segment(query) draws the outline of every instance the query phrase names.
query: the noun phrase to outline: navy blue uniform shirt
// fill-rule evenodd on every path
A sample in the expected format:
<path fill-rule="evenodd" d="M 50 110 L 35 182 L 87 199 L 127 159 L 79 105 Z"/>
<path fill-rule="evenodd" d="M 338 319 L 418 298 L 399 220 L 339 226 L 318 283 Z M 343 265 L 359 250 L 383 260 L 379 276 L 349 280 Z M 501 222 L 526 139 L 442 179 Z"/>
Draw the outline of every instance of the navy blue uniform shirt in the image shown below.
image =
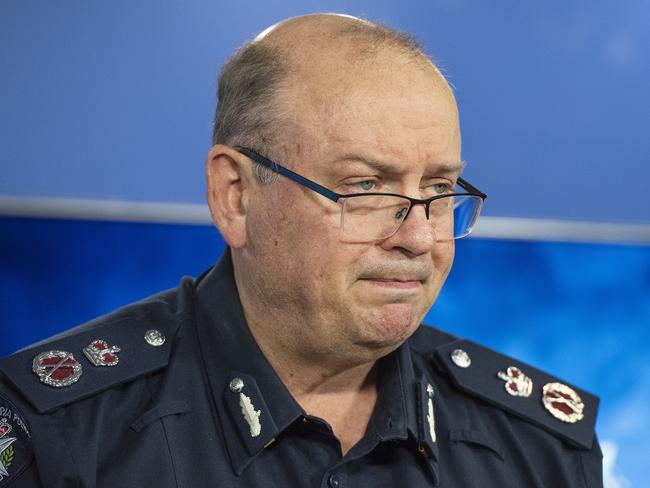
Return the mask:
<path fill-rule="evenodd" d="M 0 488 L 82 488 L 323 487 L 481 487 L 594 488 L 602 486 L 601 453 L 593 432 L 598 400 L 583 390 L 563 384 L 530 366 L 432 328 L 422 325 L 408 341 L 378 363 L 378 399 L 365 435 L 344 457 L 327 421 L 308 415 L 295 401 L 259 349 L 246 324 L 234 282 L 229 254 L 197 280 L 184 279 L 178 288 L 124 308 L 0 361 Z"/>

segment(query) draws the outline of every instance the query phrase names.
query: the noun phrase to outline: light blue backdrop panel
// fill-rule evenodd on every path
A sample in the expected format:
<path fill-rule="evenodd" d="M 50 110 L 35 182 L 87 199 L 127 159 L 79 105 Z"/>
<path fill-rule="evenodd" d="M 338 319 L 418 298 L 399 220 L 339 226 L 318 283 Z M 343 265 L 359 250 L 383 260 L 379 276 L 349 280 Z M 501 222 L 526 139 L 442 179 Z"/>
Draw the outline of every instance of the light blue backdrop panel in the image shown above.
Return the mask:
<path fill-rule="evenodd" d="M 460 336 L 482 343 L 534 365 L 601 396 L 602 402 L 598 423 L 599 436 L 607 447 L 620 446 L 619 469 L 635 487 L 646 486 L 647 454 L 650 450 L 650 337 L 650 247 L 522 242 L 469 239 L 458 242 L 456 261 L 448 281 L 426 321 Z M 213 227 L 166 225 L 0 218 L 0 306 L 3 311 L 0 356 L 132 301 L 176 285 L 184 274 L 197 275 L 220 257 L 224 244 Z"/>
<path fill-rule="evenodd" d="M 254 0 L 235 2 L 199 0 L 179 2 L 70 0 L 65 2 L 4 0 L 0 8 L 0 195 L 76 197 L 200 203 L 203 197 L 202 164 L 208 148 L 217 71 L 228 54 L 255 33 L 285 17 L 316 11 L 339 11 L 383 21 L 416 34 L 439 63 L 455 87 L 460 107 L 467 178 L 490 195 L 485 210 L 486 215 L 577 219 L 650 223 L 647 189 L 650 176 L 650 90 L 646 89 L 650 73 L 650 2 L 643 0 L 610 1 L 592 0 L 534 2 L 463 0 L 418 0 L 282 1 Z"/>

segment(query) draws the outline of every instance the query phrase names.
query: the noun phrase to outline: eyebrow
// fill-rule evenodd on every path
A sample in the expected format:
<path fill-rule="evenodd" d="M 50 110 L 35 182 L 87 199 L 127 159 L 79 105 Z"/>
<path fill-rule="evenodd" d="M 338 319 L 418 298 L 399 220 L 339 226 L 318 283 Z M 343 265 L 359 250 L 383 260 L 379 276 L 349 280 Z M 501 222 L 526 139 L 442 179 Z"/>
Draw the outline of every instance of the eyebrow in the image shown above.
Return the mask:
<path fill-rule="evenodd" d="M 387 174 L 400 174 L 401 170 L 393 165 L 386 163 L 369 159 L 358 155 L 354 155 L 350 154 L 334 161 L 335 164 L 348 163 L 350 162 L 362 164 L 379 172 Z M 436 165 L 436 173 L 461 173 L 465 167 L 466 163 L 462 160 L 459 161 L 443 163 Z"/>

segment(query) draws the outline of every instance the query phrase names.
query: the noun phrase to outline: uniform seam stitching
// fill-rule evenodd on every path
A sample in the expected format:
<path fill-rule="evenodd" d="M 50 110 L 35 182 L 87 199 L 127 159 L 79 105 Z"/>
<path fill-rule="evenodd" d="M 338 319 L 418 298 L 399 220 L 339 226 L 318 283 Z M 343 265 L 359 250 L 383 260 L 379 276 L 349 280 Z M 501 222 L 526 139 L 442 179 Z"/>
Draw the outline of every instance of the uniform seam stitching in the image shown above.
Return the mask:
<path fill-rule="evenodd" d="M 587 488 L 590 486 L 588 482 L 586 477 L 586 473 L 584 463 L 584 453 L 580 452 L 578 454 L 579 456 L 581 471 L 582 478 L 584 482 L 584 486 Z"/>
<path fill-rule="evenodd" d="M 169 438 L 165 424 L 165 416 L 158 419 L 160 421 L 168 452 L 172 468 L 174 475 L 174 479 L 176 487 L 178 488 L 179 486 L 177 470 L 173 455 L 169 441 Z M 145 383 L 147 389 L 152 397 L 153 397 L 155 393 L 152 389 L 148 380 Z"/>
<path fill-rule="evenodd" d="M 171 448 L 169 441 L 169 437 L 167 433 L 167 429 L 165 424 L 166 416 L 160 419 L 168 450 L 174 475 L 175 485 L 176 483 L 177 488 L 180 486 L 179 484 L 176 464 L 172 453 Z"/>
<path fill-rule="evenodd" d="M 79 468 L 79 464 L 73 454 L 74 451 L 72 450 L 71 446 L 66 437 L 63 430 L 59 427 L 59 419 L 55 419 L 55 426 L 59 433 L 59 436 L 67 447 L 67 452 L 69 455 L 73 465 L 74 465 L 76 474 L 77 474 L 77 478 L 74 483 L 76 488 L 81 488 L 81 486 L 78 477 L 80 472 Z M 40 471 L 39 473 L 39 479 L 40 477 Z M 95 478 L 95 482 L 97 481 Z"/>
<path fill-rule="evenodd" d="M 205 355 L 201 343 L 201 335 L 199 331 L 199 326 L 196 314 L 196 308 L 198 298 L 195 287 L 189 291 L 190 295 L 190 303 L 191 311 L 187 311 L 192 328 L 200 361 L 200 367 L 206 393 L 210 401 L 210 411 L 214 426 L 220 436 L 223 449 L 230 462 L 231 467 L 235 473 L 233 456 L 228 447 L 223 429 L 221 427 L 223 420 L 219 412 L 217 391 L 215 392 L 209 377 L 207 367 Z"/>

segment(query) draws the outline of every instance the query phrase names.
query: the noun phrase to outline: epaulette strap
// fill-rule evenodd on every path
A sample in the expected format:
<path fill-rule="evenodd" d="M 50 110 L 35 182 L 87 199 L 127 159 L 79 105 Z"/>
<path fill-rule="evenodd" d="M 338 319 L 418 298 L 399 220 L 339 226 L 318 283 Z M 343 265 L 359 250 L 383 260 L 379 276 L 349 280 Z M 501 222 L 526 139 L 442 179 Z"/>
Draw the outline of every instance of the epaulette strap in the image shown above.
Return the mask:
<path fill-rule="evenodd" d="M 31 404 L 40 413 L 48 413 L 68 404 L 87 398 L 107 389 L 129 382 L 163 368 L 168 364 L 173 338 L 178 327 L 174 320 L 153 324 L 147 320 L 130 317 L 124 317 L 119 320 L 99 325 L 72 335 L 27 349 L 0 360 L 0 371 Z"/>
<path fill-rule="evenodd" d="M 590 393 L 561 381 L 539 370 L 469 341 L 459 340 L 444 345 L 436 349 L 434 354 L 437 364 L 447 372 L 454 383 L 462 390 L 526 420 L 581 448 L 588 449 L 592 446 L 599 399 Z"/>

